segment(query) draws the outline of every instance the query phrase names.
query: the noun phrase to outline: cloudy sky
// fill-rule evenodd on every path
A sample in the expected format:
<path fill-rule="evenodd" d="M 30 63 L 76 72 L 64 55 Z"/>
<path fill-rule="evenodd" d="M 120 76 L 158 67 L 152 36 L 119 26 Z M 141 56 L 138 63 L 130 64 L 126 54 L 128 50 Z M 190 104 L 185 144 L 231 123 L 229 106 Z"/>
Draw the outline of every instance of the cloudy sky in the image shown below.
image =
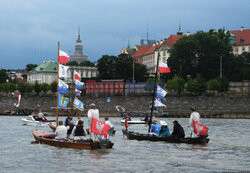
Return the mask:
<path fill-rule="evenodd" d="M 40 64 L 45 60 L 56 60 L 57 56 L 57 44 L 59 40 L 61 49 L 73 55 L 78 32 L 78 25 L 81 29 L 81 37 L 83 44 L 84 53 L 89 56 L 89 60 L 93 62 L 99 60 L 103 54 L 114 55 L 118 55 L 122 47 L 126 47 L 129 39 L 131 45 L 139 44 L 139 39 L 146 38 L 147 28 L 147 24 L 149 29 L 149 39 L 161 40 L 177 32 L 180 20 L 182 29 L 185 35 L 188 32 L 194 33 L 199 30 L 207 31 L 212 28 L 217 29 L 225 27 L 228 30 L 239 30 L 241 25 L 250 30 L 250 5 L 249 0 L 155 0 L 55 0 L 0 0 L 0 67 L 12 69 L 23 69 L 28 64 Z"/>

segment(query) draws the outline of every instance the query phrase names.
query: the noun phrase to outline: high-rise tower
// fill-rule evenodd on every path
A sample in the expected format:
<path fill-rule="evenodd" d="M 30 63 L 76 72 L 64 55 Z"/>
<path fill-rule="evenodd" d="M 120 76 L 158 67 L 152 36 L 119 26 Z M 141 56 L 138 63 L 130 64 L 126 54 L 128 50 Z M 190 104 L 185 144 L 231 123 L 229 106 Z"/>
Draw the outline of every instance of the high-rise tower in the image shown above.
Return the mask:
<path fill-rule="evenodd" d="M 76 41 L 75 50 L 75 54 L 70 56 L 70 61 L 75 61 L 79 63 L 79 64 L 85 61 L 88 61 L 88 56 L 83 54 L 83 49 L 82 42 L 80 38 L 80 26 L 78 29 L 78 39 Z"/>

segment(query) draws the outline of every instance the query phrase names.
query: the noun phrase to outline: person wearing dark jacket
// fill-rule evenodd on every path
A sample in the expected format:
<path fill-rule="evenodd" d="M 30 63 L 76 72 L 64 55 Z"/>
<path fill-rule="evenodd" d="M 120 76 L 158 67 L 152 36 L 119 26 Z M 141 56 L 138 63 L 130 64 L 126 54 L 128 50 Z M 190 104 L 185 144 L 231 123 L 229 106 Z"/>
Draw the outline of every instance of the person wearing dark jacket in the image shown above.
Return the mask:
<path fill-rule="evenodd" d="M 184 138 L 185 136 L 185 134 L 183 128 L 178 122 L 178 121 L 175 120 L 173 123 L 174 124 L 173 131 L 171 135 L 171 137 L 173 137 Z"/>

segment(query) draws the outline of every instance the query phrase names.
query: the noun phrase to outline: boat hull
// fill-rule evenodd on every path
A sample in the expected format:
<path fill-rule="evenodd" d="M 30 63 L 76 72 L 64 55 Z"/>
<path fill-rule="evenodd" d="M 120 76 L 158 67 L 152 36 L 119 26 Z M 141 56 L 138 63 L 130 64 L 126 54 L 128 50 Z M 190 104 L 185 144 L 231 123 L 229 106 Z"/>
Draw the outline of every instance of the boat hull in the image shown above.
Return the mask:
<path fill-rule="evenodd" d="M 48 138 L 42 136 L 46 134 L 45 133 L 38 130 L 33 130 L 32 132 L 35 139 L 38 143 L 45 144 L 57 147 L 69 148 L 80 149 L 90 149 L 88 150 L 97 149 L 102 149 L 100 142 L 85 142 L 67 141 L 61 141 L 55 140 Z M 106 148 L 112 148 L 113 144 L 114 143 L 109 142 L 105 147 Z"/>
<path fill-rule="evenodd" d="M 132 121 L 127 121 L 128 124 L 147 124 L 147 122 L 146 121 L 136 120 L 130 120 Z M 122 121 L 121 119 L 121 123 L 125 123 L 125 122 L 124 118 Z"/>
<path fill-rule="evenodd" d="M 125 135 L 128 139 L 133 140 L 140 140 L 157 141 L 163 141 L 169 143 L 179 143 L 196 144 L 206 144 L 210 141 L 209 140 L 207 137 L 203 137 L 193 138 L 184 138 L 166 137 L 160 137 L 153 135 L 137 133 L 136 132 L 123 130 L 123 135 Z"/>

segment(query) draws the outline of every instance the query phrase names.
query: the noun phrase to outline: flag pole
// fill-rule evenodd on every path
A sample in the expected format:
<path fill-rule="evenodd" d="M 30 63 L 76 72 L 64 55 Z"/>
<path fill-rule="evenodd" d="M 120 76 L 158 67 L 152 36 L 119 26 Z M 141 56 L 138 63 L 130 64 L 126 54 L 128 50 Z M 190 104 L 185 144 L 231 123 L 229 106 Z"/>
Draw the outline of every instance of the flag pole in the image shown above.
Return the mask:
<path fill-rule="evenodd" d="M 56 128 L 58 125 L 58 96 L 59 98 L 58 94 L 58 90 L 59 76 L 59 53 L 60 43 L 58 40 L 58 56 L 57 60 L 58 58 L 57 62 L 58 60 L 57 65 L 57 102 L 56 117 Z"/>
<path fill-rule="evenodd" d="M 148 133 L 150 132 L 152 122 L 152 118 L 154 106 L 155 97 L 156 95 L 156 89 L 157 83 L 156 85 L 158 73 L 159 59 L 160 54 L 158 51 L 157 54 L 158 52 L 157 57 L 157 62 L 155 75 L 154 90 L 153 91 L 152 104 L 150 118 L 148 124 L 149 124 Z"/>

